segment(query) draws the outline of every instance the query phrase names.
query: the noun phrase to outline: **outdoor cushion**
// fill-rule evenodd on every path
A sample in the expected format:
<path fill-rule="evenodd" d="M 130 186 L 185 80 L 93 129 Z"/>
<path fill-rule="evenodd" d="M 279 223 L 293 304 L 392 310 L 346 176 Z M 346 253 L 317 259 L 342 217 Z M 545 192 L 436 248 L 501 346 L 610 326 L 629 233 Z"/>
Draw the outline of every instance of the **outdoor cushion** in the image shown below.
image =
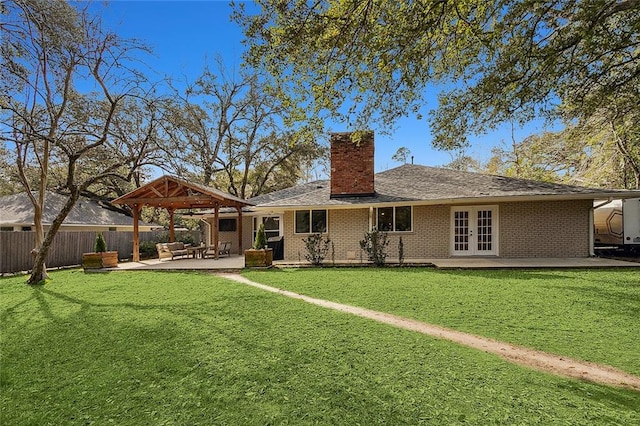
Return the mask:
<path fill-rule="evenodd" d="M 178 256 L 187 256 L 188 253 L 183 242 L 175 242 L 173 243 L 159 243 L 156 245 L 158 253 L 160 259 L 171 257 L 172 259 Z"/>

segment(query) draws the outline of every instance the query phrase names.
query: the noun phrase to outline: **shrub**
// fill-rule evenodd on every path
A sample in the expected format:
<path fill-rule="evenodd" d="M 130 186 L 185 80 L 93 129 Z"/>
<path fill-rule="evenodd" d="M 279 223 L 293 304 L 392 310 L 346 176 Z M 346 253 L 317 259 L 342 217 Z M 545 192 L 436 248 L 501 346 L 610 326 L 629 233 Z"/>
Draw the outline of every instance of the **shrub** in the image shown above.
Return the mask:
<path fill-rule="evenodd" d="M 360 241 L 360 247 L 368 255 L 368 260 L 373 262 L 377 266 L 383 266 L 386 261 L 387 254 L 385 250 L 389 243 L 386 233 L 375 228 L 372 231 L 365 233 L 365 238 Z"/>
<path fill-rule="evenodd" d="M 267 239 L 263 223 L 261 223 L 257 231 L 256 236 L 254 243 L 253 248 L 257 250 L 263 249 L 267 247 Z"/>
<path fill-rule="evenodd" d="M 399 238 L 398 249 L 398 255 L 399 265 L 402 266 L 404 262 L 404 246 L 402 237 Z"/>
<path fill-rule="evenodd" d="M 95 246 L 95 252 L 99 253 L 106 252 L 107 250 L 106 243 L 105 241 L 102 233 L 98 233 L 96 237 Z"/>
<path fill-rule="evenodd" d="M 157 249 L 156 245 L 157 243 L 153 241 L 143 241 L 139 243 L 139 252 L 141 257 L 149 258 L 152 257 L 157 257 Z"/>
<path fill-rule="evenodd" d="M 322 263 L 328 252 L 331 242 L 329 238 L 323 238 L 320 233 L 315 233 L 307 237 L 302 239 L 305 244 L 307 252 L 305 255 L 305 259 L 314 265 L 318 266 Z"/>
<path fill-rule="evenodd" d="M 195 240 L 194 236 L 190 233 L 185 232 L 180 234 L 176 236 L 176 240 L 177 242 L 181 242 L 185 244 L 189 244 L 193 245 L 195 244 Z"/>

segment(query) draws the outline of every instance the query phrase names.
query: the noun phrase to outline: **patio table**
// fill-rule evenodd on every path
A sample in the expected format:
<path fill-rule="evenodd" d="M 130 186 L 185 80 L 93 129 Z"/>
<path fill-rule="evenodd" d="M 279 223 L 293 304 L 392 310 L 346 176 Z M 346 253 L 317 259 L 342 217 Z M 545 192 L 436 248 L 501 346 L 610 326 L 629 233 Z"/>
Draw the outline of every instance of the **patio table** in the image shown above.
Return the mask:
<path fill-rule="evenodd" d="M 202 258 L 203 256 L 204 251 L 208 248 L 204 245 L 200 245 L 202 246 L 198 246 L 186 247 L 186 248 L 188 255 L 186 256 L 192 255 L 193 258 Z"/>

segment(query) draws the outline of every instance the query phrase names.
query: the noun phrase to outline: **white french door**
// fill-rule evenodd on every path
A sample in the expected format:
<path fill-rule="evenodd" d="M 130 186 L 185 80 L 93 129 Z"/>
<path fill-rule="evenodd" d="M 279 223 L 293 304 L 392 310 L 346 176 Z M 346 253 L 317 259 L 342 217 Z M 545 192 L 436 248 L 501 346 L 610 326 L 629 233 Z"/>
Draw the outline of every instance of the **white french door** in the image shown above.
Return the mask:
<path fill-rule="evenodd" d="M 473 207 L 456 207 L 452 208 L 452 255 L 496 255 L 498 242 L 498 211 L 497 206 L 475 206 Z"/>

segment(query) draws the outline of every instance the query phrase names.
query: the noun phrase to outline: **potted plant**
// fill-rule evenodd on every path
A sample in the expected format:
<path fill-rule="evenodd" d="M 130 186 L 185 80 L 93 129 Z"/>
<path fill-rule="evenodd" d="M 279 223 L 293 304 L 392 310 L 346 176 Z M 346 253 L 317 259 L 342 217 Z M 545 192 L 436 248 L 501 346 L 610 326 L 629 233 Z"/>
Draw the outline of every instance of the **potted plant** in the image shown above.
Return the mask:
<path fill-rule="evenodd" d="M 245 267 L 269 267 L 272 265 L 273 257 L 273 253 L 272 249 L 267 247 L 267 239 L 264 227 L 264 224 L 260 224 L 256 236 L 253 247 L 254 248 L 245 250 Z"/>
<path fill-rule="evenodd" d="M 84 253 L 82 263 L 84 269 L 94 269 L 118 267 L 118 251 L 107 251 L 106 243 L 102 233 L 98 233 L 96 237 L 95 246 L 95 251 L 90 253 Z"/>

